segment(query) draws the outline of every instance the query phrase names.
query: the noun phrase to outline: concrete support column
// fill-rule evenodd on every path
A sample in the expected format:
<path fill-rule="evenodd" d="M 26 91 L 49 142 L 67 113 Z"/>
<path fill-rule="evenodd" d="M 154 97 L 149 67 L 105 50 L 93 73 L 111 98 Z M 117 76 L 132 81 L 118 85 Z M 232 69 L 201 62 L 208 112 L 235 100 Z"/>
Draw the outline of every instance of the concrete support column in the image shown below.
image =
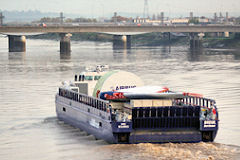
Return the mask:
<path fill-rule="evenodd" d="M 196 33 L 190 33 L 190 49 L 201 49 L 202 47 L 202 37 L 198 36 L 200 35 Z"/>
<path fill-rule="evenodd" d="M 171 34 L 172 33 L 168 32 L 168 38 L 170 44 L 171 38 Z"/>
<path fill-rule="evenodd" d="M 113 49 L 130 49 L 131 47 L 131 37 L 130 35 L 124 36 L 126 35 L 113 35 Z"/>
<path fill-rule="evenodd" d="M 24 36 L 8 35 L 9 45 L 9 52 L 25 52 L 26 50 L 26 37 Z"/>
<path fill-rule="evenodd" d="M 120 49 L 124 48 L 124 44 L 122 40 L 122 36 L 118 35 L 113 35 L 113 49 Z"/>
<path fill-rule="evenodd" d="M 127 43 L 126 41 L 127 45 L 127 49 L 131 49 L 131 37 L 132 36 L 128 35 L 127 35 L 126 39 L 127 37 Z"/>
<path fill-rule="evenodd" d="M 69 32 L 68 34 L 64 33 L 60 33 L 60 38 L 61 36 L 60 43 L 60 53 L 70 53 L 71 51 L 70 37 L 72 36 Z"/>
<path fill-rule="evenodd" d="M 229 37 L 229 32 L 224 32 L 224 37 L 228 37 L 227 38 Z"/>

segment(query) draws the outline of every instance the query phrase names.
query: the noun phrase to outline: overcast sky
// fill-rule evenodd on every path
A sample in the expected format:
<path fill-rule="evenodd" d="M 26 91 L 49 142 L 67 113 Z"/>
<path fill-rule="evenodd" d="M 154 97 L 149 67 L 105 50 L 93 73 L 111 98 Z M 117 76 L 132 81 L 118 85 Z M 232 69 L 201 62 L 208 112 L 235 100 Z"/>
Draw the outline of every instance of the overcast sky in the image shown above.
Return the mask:
<path fill-rule="evenodd" d="M 106 15 L 110 13 L 117 12 L 139 13 L 141 15 L 143 14 L 144 0 L 60 0 L 0 0 L 0 10 L 19 10 L 17 11 L 26 10 L 39 10 L 43 12 L 55 12 L 74 13 L 86 15 L 99 16 Z M 240 13 L 240 0 L 148 0 L 148 6 L 150 15 L 154 13 L 159 13 L 163 11 L 167 14 L 171 14 L 184 12 L 188 12 L 192 11 L 196 14 L 206 13 L 223 12 L 227 11 L 231 13 L 236 12 Z"/>

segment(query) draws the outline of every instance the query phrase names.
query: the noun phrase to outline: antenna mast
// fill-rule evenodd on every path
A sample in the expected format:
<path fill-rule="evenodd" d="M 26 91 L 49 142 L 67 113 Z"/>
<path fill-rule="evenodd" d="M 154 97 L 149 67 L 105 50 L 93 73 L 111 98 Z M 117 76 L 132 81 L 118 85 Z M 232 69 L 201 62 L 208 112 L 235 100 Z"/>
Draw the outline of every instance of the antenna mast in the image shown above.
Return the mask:
<path fill-rule="evenodd" d="M 60 20 L 60 24 L 62 25 L 64 21 L 65 16 L 64 18 L 63 13 L 64 12 L 60 12 L 60 18 L 59 16 Z"/>
<path fill-rule="evenodd" d="M 144 7 L 143 18 L 148 18 L 149 16 L 149 11 L 148 4 L 148 0 L 144 0 Z"/>
<path fill-rule="evenodd" d="M 3 24 L 3 21 L 4 17 L 1 11 L 0 13 L 0 26 L 4 25 Z"/>

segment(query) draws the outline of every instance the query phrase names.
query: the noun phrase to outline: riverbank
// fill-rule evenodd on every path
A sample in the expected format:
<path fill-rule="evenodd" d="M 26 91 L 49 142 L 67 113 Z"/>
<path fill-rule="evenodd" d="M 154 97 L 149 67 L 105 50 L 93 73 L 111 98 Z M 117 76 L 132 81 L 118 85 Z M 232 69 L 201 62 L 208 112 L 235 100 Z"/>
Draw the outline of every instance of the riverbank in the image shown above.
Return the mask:
<path fill-rule="evenodd" d="M 203 39 L 203 46 L 207 48 L 224 48 L 233 49 L 240 48 L 240 34 L 234 34 L 236 35 L 231 35 L 231 36 L 227 38 L 221 37 L 215 38 L 207 37 Z"/>
<path fill-rule="evenodd" d="M 177 46 L 181 45 L 189 45 L 189 38 L 188 36 L 183 34 L 179 36 L 180 35 L 172 35 L 171 33 L 170 40 L 167 33 L 160 33 L 154 32 L 152 33 L 148 33 L 139 35 L 135 35 L 131 36 L 131 41 L 132 45 L 139 46 L 152 46 L 173 45 Z M 208 48 L 240 48 L 240 34 L 236 34 L 234 35 L 230 35 L 230 37 L 229 38 L 219 37 L 211 37 L 207 36 L 203 38 L 203 47 Z M 71 40 L 76 41 L 87 41 L 106 42 L 112 42 L 113 40 L 113 35 L 94 33 L 73 33 L 71 39 Z M 38 35 L 32 36 L 27 36 L 27 38 L 34 39 L 39 39 L 60 40 L 60 38 L 59 34 L 55 33 L 49 33 L 47 34 Z"/>

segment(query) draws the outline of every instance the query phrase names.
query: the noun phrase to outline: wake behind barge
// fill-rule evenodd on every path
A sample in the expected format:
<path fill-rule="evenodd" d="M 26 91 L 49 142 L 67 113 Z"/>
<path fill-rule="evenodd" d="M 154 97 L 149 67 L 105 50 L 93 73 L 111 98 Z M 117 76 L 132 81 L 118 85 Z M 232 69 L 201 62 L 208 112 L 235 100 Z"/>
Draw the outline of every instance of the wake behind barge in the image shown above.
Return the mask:
<path fill-rule="evenodd" d="M 112 71 L 108 72 L 102 71 L 103 66 L 98 66 L 97 70 L 84 72 L 79 75 L 75 75 L 74 82 L 63 84 L 56 95 L 56 112 L 59 119 L 83 130 L 90 134 L 94 135 L 96 139 L 102 139 L 110 143 L 146 143 L 185 142 L 213 141 L 217 133 L 218 127 L 218 113 L 214 100 L 201 97 L 199 95 L 186 93 L 178 93 L 170 91 L 167 87 L 160 88 L 156 86 L 143 86 L 141 79 L 132 73 L 121 71 Z"/>

